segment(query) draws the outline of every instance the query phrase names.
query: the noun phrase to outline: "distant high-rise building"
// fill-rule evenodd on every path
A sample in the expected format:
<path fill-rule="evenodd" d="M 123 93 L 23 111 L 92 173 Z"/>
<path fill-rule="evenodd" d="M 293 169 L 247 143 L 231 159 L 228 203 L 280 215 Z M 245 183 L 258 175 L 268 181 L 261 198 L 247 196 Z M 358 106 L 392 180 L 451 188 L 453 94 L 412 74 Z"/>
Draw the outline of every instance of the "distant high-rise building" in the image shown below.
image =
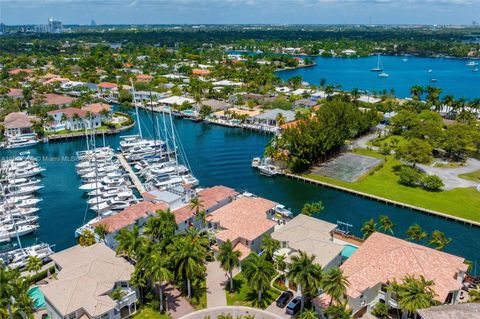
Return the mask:
<path fill-rule="evenodd" d="M 95 20 L 91 20 L 90 26 L 91 25 L 92 26 L 96 26 L 96 21 Z"/>
<path fill-rule="evenodd" d="M 0 23 L 0 34 L 2 34 L 6 33 L 6 27 L 4 23 Z"/>
<path fill-rule="evenodd" d="M 43 33 L 62 33 L 69 32 L 72 30 L 69 28 L 64 28 L 63 23 L 60 21 L 50 17 L 49 19 L 48 17 L 48 24 L 46 25 L 36 25 L 33 30 L 34 32 Z"/>

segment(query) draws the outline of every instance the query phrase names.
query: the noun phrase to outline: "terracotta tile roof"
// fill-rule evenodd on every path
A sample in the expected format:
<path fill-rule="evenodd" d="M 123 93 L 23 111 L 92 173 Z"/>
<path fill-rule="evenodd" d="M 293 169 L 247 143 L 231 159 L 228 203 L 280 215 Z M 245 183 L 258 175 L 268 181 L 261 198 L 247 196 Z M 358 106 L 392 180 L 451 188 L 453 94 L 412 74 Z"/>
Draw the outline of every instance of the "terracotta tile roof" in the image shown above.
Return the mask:
<path fill-rule="evenodd" d="M 136 76 L 137 80 L 149 80 L 153 79 L 153 76 L 146 74 L 140 74 Z"/>
<path fill-rule="evenodd" d="M 208 188 L 202 190 L 197 194 L 200 200 L 202 201 L 203 209 L 210 211 L 214 206 L 227 199 L 235 196 L 239 194 L 239 193 L 232 189 L 224 186 L 216 186 Z M 195 210 L 193 210 L 187 205 L 173 211 L 177 224 L 179 224 L 187 220 L 195 215 Z"/>
<path fill-rule="evenodd" d="M 168 205 L 164 203 L 140 202 L 129 207 L 122 211 L 117 214 L 107 217 L 98 222 L 91 224 L 94 228 L 101 224 L 105 225 L 110 233 L 112 233 L 124 228 L 135 223 L 139 218 L 146 218 L 150 214 L 154 213 L 158 210 L 164 210 L 168 209 Z"/>
<path fill-rule="evenodd" d="M 192 69 L 192 74 L 195 75 L 207 75 L 211 73 L 211 71 L 210 70 L 200 69 Z"/>
<path fill-rule="evenodd" d="M 240 242 L 234 247 L 234 251 L 239 251 L 241 254 L 239 260 L 241 261 L 248 257 L 248 255 L 252 252 L 251 249 L 244 245 L 244 244 Z"/>
<path fill-rule="evenodd" d="M 233 236 L 237 236 L 237 238 L 243 238 L 250 241 L 256 239 L 276 225 L 274 221 L 267 219 L 267 212 L 276 206 L 278 204 L 272 201 L 259 197 L 242 197 L 226 205 L 207 216 L 209 221 L 219 223 L 224 230 L 217 235 L 234 240 Z"/>
<path fill-rule="evenodd" d="M 400 281 L 406 274 L 417 276 L 423 275 L 428 280 L 433 280 L 435 284 L 434 288 L 437 300 L 444 302 L 449 292 L 458 290 L 462 287 L 455 277 L 459 271 L 465 272 L 468 267 L 464 262 L 464 258 L 459 257 L 400 239 L 380 233 L 373 233 L 350 258 L 340 267 L 351 284 L 346 291 L 350 297 L 355 298 L 361 295 L 364 290 L 380 283 L 387 283 L 395 280 Z"/>
<path fill-rule="evenodd" d="M 19 68 L 11 70 L 8 72 L 10 75 L 16 75 L 22 72 L 29 73 L 27 74 L 32 74 L 34 71 L 32 69 L 22 68 Z"/>
<path fill-rule="evenodd" d="M 45 95 L 44 103 L 47 105 L 65 105 L 73 103 L 77 99 L 71 97 L 57 94 L 49 93 Z"/>
<path fill-rule="evenodd" d="M 10 88 L 9 93 L 8 91 L 7 96 L 14 98 L 19 98 L 23 97 L 23 91 L 22 89 L 14 88 Z"/>
<path fill-rule="evenodd" d="M 51 115 L 59 113 L 67 114 L 65 115 L 70 119 L 76 114 L 81 118 L 83 118 L 87 116 L 87 112 L 86 110 L 71 107 L 67 108 L 49 111 L 46 113 Z"/>
<path fill-rule="evenodd" d="M 112 109 L 112 105 L 103 103 L 93 103 L 95 104 L 90 104 L 83 107 L 82 106 L 82 110 L 88 111 L 92 113 L 97 114 L 101 112 L 102 110 L 106 110 L 110 111 Z"/>
<path fill-rule="evenodd" d="M 27 128 L 32 126 L 32 123 L 30 117 L 24 113 L 20 112 L 12 112 L 7 115 L 4 120 L 4 125 L 5 129 L 20 128 Z"/>
<path fill-rule="evenodd" d="M 84 309 L 88 313 L 89 317 L 96 317 L 114 308 L 118 303 L 107 294 L 114 288 L 116 282 L 129 280 L 135 267 L 122 258 L 115 256 L 115 252 L 102 243 L 98 243 L 87 247 L 75 246 L 55 254 L 51 255 L 52 260 L 61 267 L 56 280 L 51 281 L 49 284 L 40 286 L 42 292 L 47 300 L 61 315 L 65 316 L 80 309 Z"/>
<path fill-rule="evenodd" d="M 118 86 L 117 84 L 109 82 L 102 82 L 97 85 L 97 86 L 101 88 L 110 89 L 117 88 Z"/>
<path fill-rule="evenodd" d="M 421 319 L 469 319 L 480 318 L 480 304 L 476 303 L 463 303 L 461 304 L 443 305 L 431 307 L 427 309 L 421 309 L 417 311 Z"/>

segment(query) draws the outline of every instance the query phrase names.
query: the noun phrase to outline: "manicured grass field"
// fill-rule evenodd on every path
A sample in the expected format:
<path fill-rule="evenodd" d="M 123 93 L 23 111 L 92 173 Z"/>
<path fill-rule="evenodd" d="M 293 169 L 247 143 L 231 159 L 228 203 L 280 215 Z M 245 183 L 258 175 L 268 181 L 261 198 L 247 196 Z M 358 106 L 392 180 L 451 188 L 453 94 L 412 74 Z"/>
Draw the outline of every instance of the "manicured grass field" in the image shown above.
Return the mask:
<path fill-rule="evenodd" d="M 414 188 L 405 186 L 398 183 L 398 177 L 394 172 L 402 164 L 391 155 L 384 156 L 370 150 L 362 149 L 354 152 L 364 155 L 385 158 L 385 164 L 357 182 L 349 183 L 313 174 L 304 174 L 303 176 L 309 178 L 370 194 L 382 197 L 404 203 L 440 212 L 474 221 L 480 222 L 480 193 L 473 188 L 460 188 L 448 191 L 434 192 L 426 191 L 420 188 Z"/>
<path fill-rule="evenodd" d="M 478 170 L 473 172 L 462 174 L 460 174 L 459 177 L 464 179 L 480 183 L 480 170 Z"/>
<path fill-rule="evenodd" d="M 158 311 L 148 307 L 143 307 L 138 313 L 133 316 L 134 319 L 168 319 L 170 318 L 169 314 L 165 313 L 163 314 Z"/>
<path fill-rule="evenodd" d="M 260 305 L 257 303 L 258 296 L 257 292 L 250 288 L 248 284 L 247 279 L 241 273 L 234 277 L 234 290 L 231 294 L 229 291 L 229 287 L 227 284 L 227 305 L 231 306 L 236 305 L 243 306 L 256 307 L 264 309 L 266 308 L 274 301 L 279 297 L 279 293 L 275 290 L 271 288 L 267 291 L 262 294 L 262 301 Z"/>

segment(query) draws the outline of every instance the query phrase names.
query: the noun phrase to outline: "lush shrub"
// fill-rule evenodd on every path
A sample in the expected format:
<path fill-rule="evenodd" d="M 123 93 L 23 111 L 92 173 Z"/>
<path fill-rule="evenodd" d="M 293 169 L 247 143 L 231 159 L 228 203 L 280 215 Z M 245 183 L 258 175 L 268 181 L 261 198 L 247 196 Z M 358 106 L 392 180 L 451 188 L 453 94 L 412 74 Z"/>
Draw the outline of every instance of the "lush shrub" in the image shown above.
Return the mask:
<path fill-rule="evenodd" d="M 46 278 L 49 270 L 50 274 L 54 274 L 55 272 L 55 267 L 52 267 L 50 268 L 28 277 L 30 284 L 34 284 L 41 280 Z"/>
<path fill-rule="evenodd" d="M 371 313 L 378 318 L 387 318 L 388 316 L 388 306 L 384 303 L 377 303 L 373 309 Z"/>
<path fill-rule="evenodd" d="M 399 183 L 404 185 L 413 187 L 418 185 L 422 179 L 422 174 L 416 169 L 412 167 L 408 166 L 402 166 L 399 173 L 400 180 L 399 178 Z"/>
<path fill-rule="evenodd" d="M 426 190 L 431 191 L 439 191 L 444 185 L 444 184 L 440 177 L 436 175 L 424 175 L 421 181 L 421 187 Z"/>

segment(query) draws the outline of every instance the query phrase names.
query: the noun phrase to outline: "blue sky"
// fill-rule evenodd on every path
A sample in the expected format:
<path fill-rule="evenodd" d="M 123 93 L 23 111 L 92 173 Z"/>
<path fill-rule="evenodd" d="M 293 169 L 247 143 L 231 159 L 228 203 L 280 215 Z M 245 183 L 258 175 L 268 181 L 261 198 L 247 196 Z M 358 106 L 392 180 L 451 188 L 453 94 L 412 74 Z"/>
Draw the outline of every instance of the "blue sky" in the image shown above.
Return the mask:
<path fill-rule="evenodd" d="M 417 23 L 430 24 L 470 24 L 473 20 L 480 21 L 480 0 L 0 0 L 0 20 L 7 24 L 36 24 L 45 23 L 48 17 L 52 16 L 68 24 L 89 24 L 93 18 L 99 24 L 117 23 L 162 24 L 185 23 L 191 24 L 212 23 L 224 24 L 231 23 L 298 24 L 358 23 L 367 24 L 370 18 L 373 24 L 413 24 Z"/>

